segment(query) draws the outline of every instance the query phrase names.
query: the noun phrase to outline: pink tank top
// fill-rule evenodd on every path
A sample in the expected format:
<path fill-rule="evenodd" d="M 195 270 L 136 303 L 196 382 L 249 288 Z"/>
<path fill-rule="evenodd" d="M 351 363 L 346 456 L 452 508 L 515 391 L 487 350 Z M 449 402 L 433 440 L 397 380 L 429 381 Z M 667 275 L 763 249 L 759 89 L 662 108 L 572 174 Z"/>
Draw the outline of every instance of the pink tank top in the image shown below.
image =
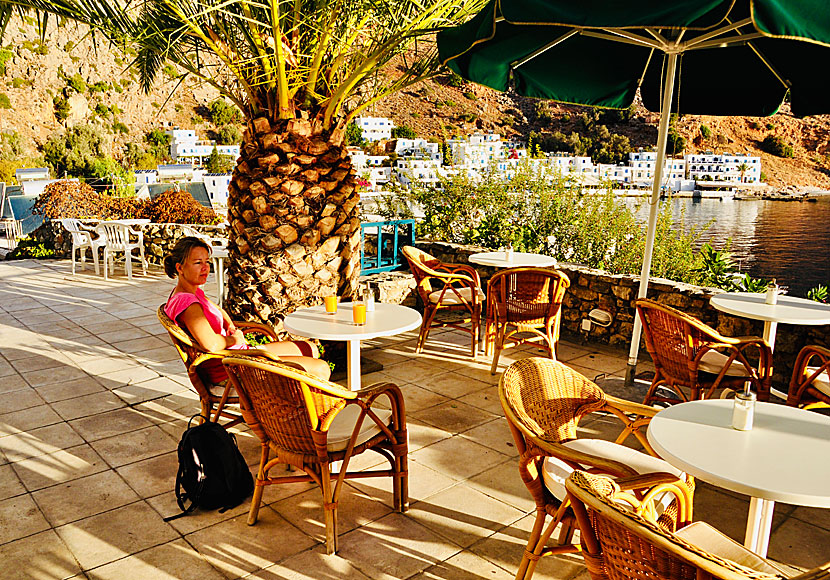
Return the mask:
<path fill-rule="evenodd" d="M 171 295 L 165 307 L 165 313 L 180 326 L 182 326 L 177 319 L 179 315 L 191 305 L 197 303 L 201 306 L 205 316 L 214 332 L 223 336 L 227 335 L 221 310 L 208 300 L 201 288 L 197 288 L 194 294 L 182 292 Z M 227 379 L 227 374 L 219 359 L 215 359 L 204 362 L 199 368 L 204 372 L 204 378 L 207 382 L 215 384 L 221 383 Z M 235 345 L 227 348 L 232 349 L 247 349 L 249 345 Z"/>

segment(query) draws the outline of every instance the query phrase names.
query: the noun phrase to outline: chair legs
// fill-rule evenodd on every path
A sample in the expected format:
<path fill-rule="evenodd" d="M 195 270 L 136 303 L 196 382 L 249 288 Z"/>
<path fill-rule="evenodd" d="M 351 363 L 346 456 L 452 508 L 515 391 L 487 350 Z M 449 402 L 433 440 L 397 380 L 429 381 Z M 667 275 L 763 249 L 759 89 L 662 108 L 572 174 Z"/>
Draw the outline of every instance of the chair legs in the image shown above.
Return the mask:
<path fill-rule="evenodd" d="M 580 552 L 580 546 L 563 543 L 571 541 L 574 529 L 570 522 L 564 521 L 569 507 L 566 501 L 559 508 L 546 528 L 545 523 L 548 513 L 543 509 L 537 508 L 535 521 L 516 576 L 516 580 L 530 580 L 535 570 L 538 561 L 544 554 L 562 554 Z M 563 527 L 558 539 L 558 546 L 553 548 L 546 548 L 547 543 L 560 522 Z"/>

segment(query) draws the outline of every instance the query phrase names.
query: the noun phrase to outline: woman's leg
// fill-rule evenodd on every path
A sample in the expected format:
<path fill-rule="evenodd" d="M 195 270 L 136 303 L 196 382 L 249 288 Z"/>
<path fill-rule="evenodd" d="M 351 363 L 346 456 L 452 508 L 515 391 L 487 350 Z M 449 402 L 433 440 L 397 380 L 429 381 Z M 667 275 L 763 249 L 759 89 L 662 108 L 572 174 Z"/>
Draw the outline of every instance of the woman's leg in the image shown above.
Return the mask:
<path fill-rule="evenodd" d="M 315 358 L 319 358 L 319 349 L 315 344 L 309 341 L 281 341 L 264 344 L 264 348 L 273 354 L 280 356 L 298 356 Z"/>
<path fill-rule="evenodd" d="M 318 350 L 315 344 L 305 341 L 299 341 L 289 342 L 275 342 L 264 345 L 264 349 L 277 356 L 282 360 L 300 365 L 305 371 L 325 380 L 329 379 L 331 374 L 331 370 L 327 362 L 317 358 L 318 354 Z"/>

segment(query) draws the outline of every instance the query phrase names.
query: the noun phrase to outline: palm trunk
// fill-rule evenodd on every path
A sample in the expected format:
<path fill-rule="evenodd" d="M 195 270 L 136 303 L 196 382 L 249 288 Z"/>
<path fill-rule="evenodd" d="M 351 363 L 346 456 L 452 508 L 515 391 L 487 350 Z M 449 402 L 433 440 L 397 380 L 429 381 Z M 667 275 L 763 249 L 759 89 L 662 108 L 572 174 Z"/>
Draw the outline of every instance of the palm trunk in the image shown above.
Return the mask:
<path fill-rule="evenodd" d="M 251 120 L 243 138 L 240 157 L 229 188 L 230 258 L 227 308 L 232 315 L 244 320 L 265 322 L 280 328 L 282 317 L 299 308 L 320 303 L 325 294 L 351 295 L 359 275 L 360 240 L 359 195 L 356 190 L 355 172 L 340 138 L 333 137 L 316 123 L 305 119 L 275 120 L 259 117 Z"/>

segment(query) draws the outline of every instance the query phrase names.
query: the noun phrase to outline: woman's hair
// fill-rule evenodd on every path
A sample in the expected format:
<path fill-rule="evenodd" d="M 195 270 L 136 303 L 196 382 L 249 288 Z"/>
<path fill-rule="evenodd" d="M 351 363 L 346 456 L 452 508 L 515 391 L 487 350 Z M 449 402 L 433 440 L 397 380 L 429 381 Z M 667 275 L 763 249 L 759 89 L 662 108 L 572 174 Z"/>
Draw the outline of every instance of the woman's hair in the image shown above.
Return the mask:
<path fill-rule="evenodd" d="M 202 239 L 192 236 L 187 236 L 178 240 L 170 252 L 164 259 L 163 264 L 165 272 L 169 278 L 176 278 L 178 274 L 176 267 L 177 264 L 183 264 L 192 250 L 197 247 L 205 248 L 211 255 L 211 248 L 209 244 Z"/>

